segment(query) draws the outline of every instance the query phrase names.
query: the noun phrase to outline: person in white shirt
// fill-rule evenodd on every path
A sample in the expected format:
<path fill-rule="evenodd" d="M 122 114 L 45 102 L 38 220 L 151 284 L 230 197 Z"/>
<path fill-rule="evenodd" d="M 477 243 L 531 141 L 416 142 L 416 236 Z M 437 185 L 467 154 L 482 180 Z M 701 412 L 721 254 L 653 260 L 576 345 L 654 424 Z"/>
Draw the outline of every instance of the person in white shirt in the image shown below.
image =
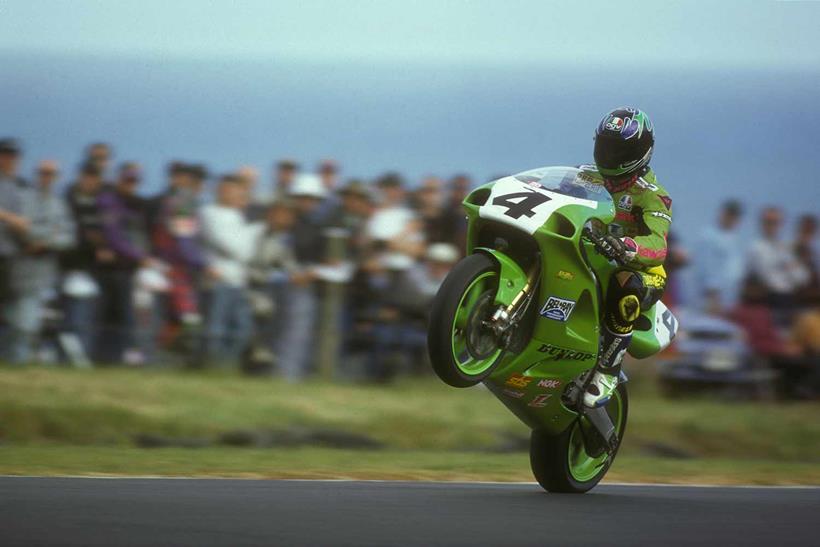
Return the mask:
<path fill-rule="evenodd" d="M 424 253 L 425 245 L 422 223 L 406 204 L 406 194 L 403 181 L 397 174 L 389 173 L 379 178 L 376 184 L 380 191 L 382 200 L 380 206 L 369 220 L 365 228 L 365 236 L 370 242 L 374 252 L 371 269 L 394 271 L 405 271 L 414 265 Z"/>
<path fill-rule="evenodd" d="M 788 309 L 794 304 L 793 298 L 797 290 L 809 282 L 809 273 L 803 264 L 799 262 L 791 246 L 778 238 L 783 222 L 783 215 L 779 208 L 767 207 L 762 212 L 760 218 L 761 238 L 754 242 L 750 250 L 748 264 L 750 275 L 765 286 L 769 294 L 768 300 L 773 307 L 781 309 Z"/>
<path fill-rule="evenodd" d="M 246 220 L 244 208 L 247 203 L 246 188 L 241 179 L 233 175 L 226 175 L 219 180 L 217 203 L 204 206 L 201 214 L 203 243 L 205 247 L 208 266 L 207 271 L 207 313 L 205 333 L 206 338 L 205 345 L 208 359 L 219 364 L 235 363 L 252 335 L 252 317 L 246 293 L 250 265 L 263 229 L 262 223 L 251 223 Z"/>

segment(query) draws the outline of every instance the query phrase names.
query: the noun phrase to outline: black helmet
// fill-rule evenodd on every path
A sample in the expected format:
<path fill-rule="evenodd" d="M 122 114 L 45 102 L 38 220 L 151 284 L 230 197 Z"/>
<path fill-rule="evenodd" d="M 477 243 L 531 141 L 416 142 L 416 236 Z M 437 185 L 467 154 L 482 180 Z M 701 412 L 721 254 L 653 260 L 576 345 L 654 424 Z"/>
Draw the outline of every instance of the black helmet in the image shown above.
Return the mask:
<path fill-rule="evenodd" d="M 622 107 L 613 110 L 606 114 L 598 124 L 595 134 L 594 159 L 598 170 L 605 179 L 621 179 L 634 175 L 647 166 L 651 158 L 654 144 L 654 136 L 653 125 L 647 114 L 636 108 L 628 107 Z"/>

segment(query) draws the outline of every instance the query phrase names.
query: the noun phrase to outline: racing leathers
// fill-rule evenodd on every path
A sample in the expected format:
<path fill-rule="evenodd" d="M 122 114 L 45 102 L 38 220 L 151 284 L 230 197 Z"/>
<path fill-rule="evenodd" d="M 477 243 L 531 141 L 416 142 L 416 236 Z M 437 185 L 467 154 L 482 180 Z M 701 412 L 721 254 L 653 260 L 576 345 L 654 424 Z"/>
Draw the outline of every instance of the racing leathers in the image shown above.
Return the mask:
<path fill-rule="evenodd" d="M 587 406 L 599 406 L 605 404 L 616 387 L 623 357 L 630 343 L 634 326 L 641 312 L 647 310 L 660 299 L 667 280 L 663 266 L 667 253 L 667 238 L 672 220 L 672 201 L 665 189 L 659 184 L 654 173 L 648 166 L 639 174 L 616 184 L 602 179 L 594 166 L 582 166 L 590 175 L 604 184 L 615 202 L 616 215 L 613 223 L 623 229 L 623 237 L 618 239 L 612 238 L 613 256 L 622 266 L 612 276 L 605 299 L 605 313 L 600 352 L 596 371 L 585 393 L 584 402 Z"/>

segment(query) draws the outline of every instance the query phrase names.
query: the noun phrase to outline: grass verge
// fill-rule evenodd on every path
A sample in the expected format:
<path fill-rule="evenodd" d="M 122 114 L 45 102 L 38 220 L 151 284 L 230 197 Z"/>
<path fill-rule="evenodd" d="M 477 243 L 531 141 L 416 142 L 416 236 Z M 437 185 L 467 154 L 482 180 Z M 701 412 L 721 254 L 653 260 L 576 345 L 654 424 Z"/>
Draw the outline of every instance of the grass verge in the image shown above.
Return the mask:
<path fill-rule="evenodd" d="M 525 450 L 528 430 L 482 387 L 456 391 L 432 379 L 404 380 L 392 386 L 365 386 L 315 381 L 294 385 L 278 381 L 227 374 L 111 369 L 86 371 L 38 368 L 0 368 L 0 472 L 8 474 L 137 474 L 296 477 L 413 478 L 468 480 L 532 480 Z M 820 483 L 820 423 L 816 419 L 820 404 L 731 403 L 706 399 L 667 400 L 660 397 L 648 377 L 633 368 L 629 426 L 621 455 L 608 476 L 609 480 L 735 483 Z M 278 432 L 299 429 L 352 434 L 382 446 L 383 450 L 328 450 L 297 439 L 297 447 L 285 448 L 281 436 L 263 434 L 265 449 L 250 435 L 247 449 L 220 446 L 226 437 L 237 438 L 236 432 Z M 171 440 L 171 444 L 202 448 L 135 449 L 135 439 L 150 436 Z"/>

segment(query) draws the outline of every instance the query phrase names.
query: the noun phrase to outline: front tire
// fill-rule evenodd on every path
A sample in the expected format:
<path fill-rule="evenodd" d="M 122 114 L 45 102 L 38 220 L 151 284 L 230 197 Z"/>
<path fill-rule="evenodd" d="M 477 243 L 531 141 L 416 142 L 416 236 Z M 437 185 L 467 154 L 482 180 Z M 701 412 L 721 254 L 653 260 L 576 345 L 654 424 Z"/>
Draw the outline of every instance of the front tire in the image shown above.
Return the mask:
<path fill-rule="evenodd" d="M 442 284 L 432 304 L 430 325 L 428 331 L 428 352 L 434 370 L 441 380 L 453 387 L 468 387 L 478 384 L 490 375 L 503 352 L 491 330 L 483 327 L 482 321 L 487 319 L 494 310 L 494 298 L 498 288 L 499 268 L 495 261 L 483 254 L 473 254 L 462 259 L 450 272 Z"/>
<path fill-rule="evenodd" d="M 534 430 L 531 435 L 530 452 L 531 467 L 537 481 L 545 490 L 555 493 L 584 493 L 596 486 L 607 472 L 617 454 L 620 444 L 611 457 L 604 454 L 596 454 L 599 450 L 590 453 L 591 444 L 599 437 L 584 418 L 573 422 L 562 434 L 551 436 L 540 430 Z M 605 408 L 616 427 L 616 432 L 622 444 L 628 415 L 628 396 L 625 384 L 619 384 L 613 397 Z"/>

